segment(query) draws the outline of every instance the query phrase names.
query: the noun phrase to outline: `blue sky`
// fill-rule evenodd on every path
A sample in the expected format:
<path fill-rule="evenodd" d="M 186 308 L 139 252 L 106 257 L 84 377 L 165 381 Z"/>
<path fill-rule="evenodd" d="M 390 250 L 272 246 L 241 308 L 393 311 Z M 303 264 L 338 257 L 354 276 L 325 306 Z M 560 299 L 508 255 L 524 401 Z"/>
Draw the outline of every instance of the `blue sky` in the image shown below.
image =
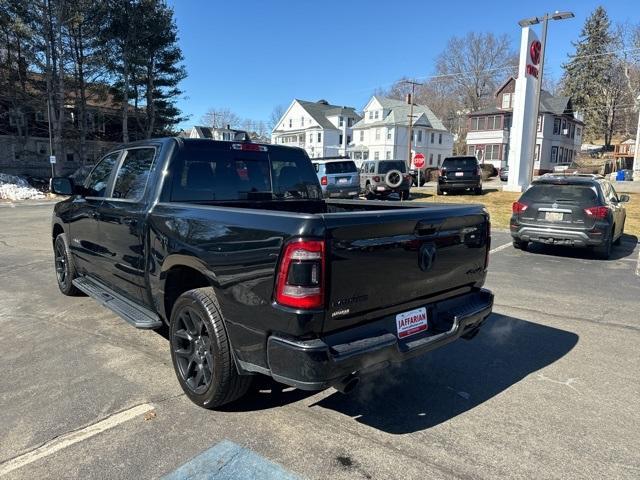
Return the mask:
<path fill-rule="evenodd" d="M 598 4 L 603 4 L 614 22 L 640 22 L 639 0 L 541 0 L 534 2 L 495 0 L 410 1 L 400 0 L 326 0 L 316 1 L 246 0 L 240 1 L 168 0 L 174 8 L 188 75 L 182 84 L 184 96 L 179 103 L 181 110 L 191 118 L 181 126 L 197 124 L 210 107 L 227 107 L 243 118 L 267 120 L 274 106 L 280 104 L 288 105 L 293 98 L 312 100 L 324 98 L 334 104 L 363 107 L 375 88 L 388 86 L 401 76 L 425 77 L 433 73 L 436 58 L 452 35 L 462 36 L 470 31 L 509 35 L 517 49 L 519 40 L 518 20 L 556 10 L 571 10 L 577 15 L 574 19 L 552 22 L 549 29 L 545 71 L 557 79 L 562 74 L 561 65 L 573 50 L 571 41 L 577 39 L 585 20 Z"/>

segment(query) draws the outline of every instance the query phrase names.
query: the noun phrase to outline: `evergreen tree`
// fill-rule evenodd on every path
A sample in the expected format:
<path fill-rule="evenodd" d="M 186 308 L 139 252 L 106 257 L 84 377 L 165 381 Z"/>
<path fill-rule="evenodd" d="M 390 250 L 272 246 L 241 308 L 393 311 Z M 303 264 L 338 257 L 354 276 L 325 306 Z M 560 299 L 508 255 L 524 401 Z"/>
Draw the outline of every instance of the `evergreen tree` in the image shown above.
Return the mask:
<path fill-rule="evenodd" d="M 604 138 L 605 146 L 610 146 L 614 129 L 617 110 L 624 95 L 624 88 L 622 84 L 621 65 L 613 52 L 616 47 L 617 40 L 611 31 L 611 24 L 605 9 L 600 5 L 586 21 L 578 41 L 573 43 L 576 50 L 564 67 L 563 86 L 564 93 L 572 98 L 572 102 L 576 110 L 583 112 L 586 125 L 585 130 L 586 137 L 591 139 Z"/>

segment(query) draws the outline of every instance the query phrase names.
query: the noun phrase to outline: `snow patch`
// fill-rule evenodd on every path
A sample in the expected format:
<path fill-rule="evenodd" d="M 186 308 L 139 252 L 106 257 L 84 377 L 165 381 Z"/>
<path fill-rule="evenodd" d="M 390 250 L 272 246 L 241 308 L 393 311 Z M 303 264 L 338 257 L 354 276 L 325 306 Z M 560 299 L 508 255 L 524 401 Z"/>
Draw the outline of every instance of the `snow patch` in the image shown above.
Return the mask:
<path fill-rule="evenodd" d="M 16 200 L 35 199 L 43 199 L 47 197 L 44 194 L 31 186 L 25 178 L 18 176 L 0 173 L 0 199 Z"/>

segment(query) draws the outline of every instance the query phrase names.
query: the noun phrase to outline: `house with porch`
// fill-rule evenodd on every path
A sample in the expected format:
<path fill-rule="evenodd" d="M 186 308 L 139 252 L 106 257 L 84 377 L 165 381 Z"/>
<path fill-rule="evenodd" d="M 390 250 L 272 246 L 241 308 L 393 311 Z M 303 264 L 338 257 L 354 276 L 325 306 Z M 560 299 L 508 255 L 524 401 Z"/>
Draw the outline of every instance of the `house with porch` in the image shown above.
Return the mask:
<path fill-rule="evenodd" d="M 580 115 L 574 111 L 570 97 L 564 96 L 554 96 L 543 90 L 541 94 L 537 130 L 534 171 L 536 175 L 552 171 L 557 164 L 570 164 L 574 159 L 580 150 L 584 123 Z M 492 163 L 497 169 L 507 165 L 515 91 L 515 77 L 510 77 L 496 92 L 493 105 L 468 114 L 467 150 L 467 154 L 476 156 L 481 163 Z"/>
<path fill-rule="evenodd" d="M 349 155 L 358 165 L 368 159 L 391 159 L 408 161 L 409 141 L 409 126 L 410 116 L 412 110 L 411 127 L 412 132 L 411 151 L 411 159 L 418 153 L 422 153 L 426 160 L 425 168 L 431 167 L 436 168 L 440 166 L 445 157 L 452 155 L 453 147 L 453 136 L 445 127 L 440 119 L 425 105 L 413 104 L 413 110 L 408 102 L 374 95 L 363 109 L 364 116 L 353 128 L 353 139 L 349 146 Z"/>
<path fill-rule="evenodd" d="M 361 118 L 353 107 L 332 105 L 325 100 L 320 100 L 316 102 L 294 99 L 277 124 L 272 133 L 271 139 L 272 143 L 299 147 L 305 149 L 311 158 L 326 158 L 347 157 L 347 146 L 352 142 L 353 127 Z"/>

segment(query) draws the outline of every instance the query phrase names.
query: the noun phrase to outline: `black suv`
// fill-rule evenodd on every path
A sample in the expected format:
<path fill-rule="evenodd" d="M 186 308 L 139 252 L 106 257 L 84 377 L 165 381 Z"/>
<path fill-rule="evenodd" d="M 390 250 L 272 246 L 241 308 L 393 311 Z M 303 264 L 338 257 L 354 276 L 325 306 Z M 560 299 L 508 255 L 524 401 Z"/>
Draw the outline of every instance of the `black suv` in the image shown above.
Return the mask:
<path fill-rule="evenodd" d="M 513 203 L 510 229 L 515 248 L 526 248 L 529 242 L 586 247 L 593 247 L 602 258 L 610 258 L 612 246 L 619 243 L 623 234 L 626 212 L 622 204 L 629 201 L 629 195 L 617 195 L 611 183 L 601 176 L 579 174 L 575 175 L 547 174 L 534 181 L 517 202 Z"/>
<path fill-rule="evenodd" d="M 449 157 L 445 158 L 439 173 L 438 182 L 438 194 L 443 194 L 452 191 L 459 190 L 471 190 L 476 194 L 482 194 L 482 175 L 480 166 L 476 157 L 472 156 L 459 156 L 455 157 Z"/>

